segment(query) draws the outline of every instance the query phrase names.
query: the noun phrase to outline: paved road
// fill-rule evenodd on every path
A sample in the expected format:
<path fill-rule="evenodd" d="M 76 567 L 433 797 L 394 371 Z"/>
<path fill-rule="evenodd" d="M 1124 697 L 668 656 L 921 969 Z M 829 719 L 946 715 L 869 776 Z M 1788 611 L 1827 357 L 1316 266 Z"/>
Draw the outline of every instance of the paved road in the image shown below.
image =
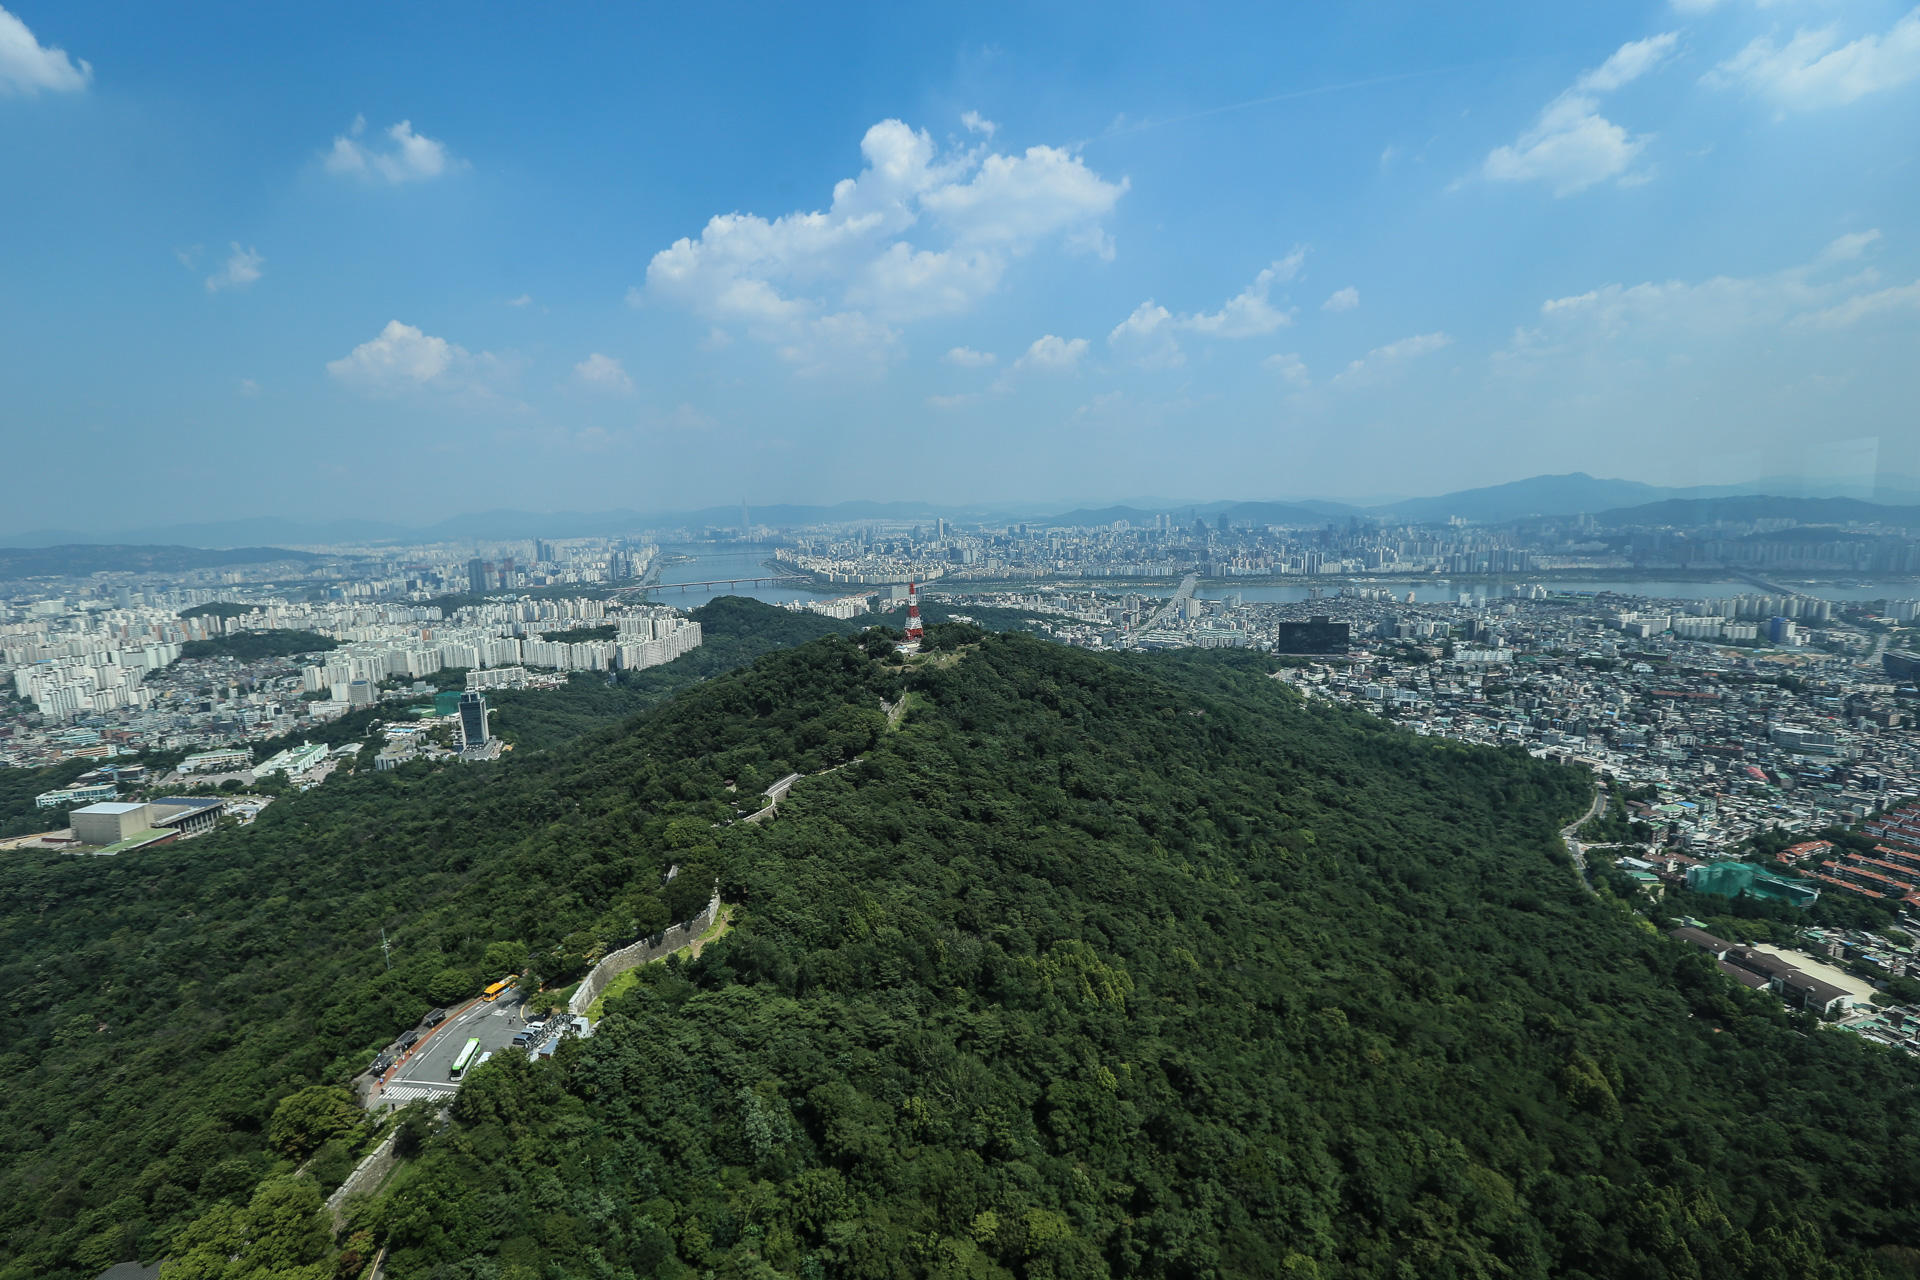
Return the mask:
<path fill-rule="evenodd" d="M 1596 795 L 1588 811 L 1579 818 L 1562 829 L 1561 834 L 1572 858 L 1580 884 L 1590 892 L 1596 892 L 1588 879 L 1583 845 L 1577 837 L 1577 830 L 1590 819 L 1605 814 L 1607 795 L 1605 787 L 1596 782 Z"/>
<path fill-rule="evenodd" d="M 523 1011 L 516 995 L 508 994 L 493 1003 L 478 1001 L 456 1012 L 417 1046 L 411 1055 L 391 1073 L 376 1105 L 400 1106 L 426 1096 L 450 1097 L 458 1085 L 449 1078 L 450 1067 L 469 1038 L 480 1039 L 480 1052 L 506 1050 L 514 1034 L 524 1026 Z"/>
<path fill-rule="evenodd" d="M 1197 574 L 1188 574 L 1182 580 L 1173 597 L 1155 613 L 1140 630 L 1149 631 L 1160 626 L 1177 611 L 1182 601 L 1191 598 L 1197 590 Z"/>

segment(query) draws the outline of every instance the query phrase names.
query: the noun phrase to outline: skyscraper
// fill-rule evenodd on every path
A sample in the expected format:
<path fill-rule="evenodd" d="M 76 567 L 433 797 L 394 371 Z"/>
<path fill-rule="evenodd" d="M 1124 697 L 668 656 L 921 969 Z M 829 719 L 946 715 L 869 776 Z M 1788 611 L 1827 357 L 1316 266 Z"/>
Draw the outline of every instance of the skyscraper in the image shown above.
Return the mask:
<path fill-rule="evenodd" d="M 468 589 L 472 595 L 484 595 L 487 589 L 488 565 L 476 556 L 468 562 Z"/>
<path fill-rule="evenodd" d="M 463 748 L 470 749 L 484 745 L 489 739 L 490 735 L 488 723 L 490 712 L 483 694 L 470 691 L 461 694 L 458 705 Z"/>

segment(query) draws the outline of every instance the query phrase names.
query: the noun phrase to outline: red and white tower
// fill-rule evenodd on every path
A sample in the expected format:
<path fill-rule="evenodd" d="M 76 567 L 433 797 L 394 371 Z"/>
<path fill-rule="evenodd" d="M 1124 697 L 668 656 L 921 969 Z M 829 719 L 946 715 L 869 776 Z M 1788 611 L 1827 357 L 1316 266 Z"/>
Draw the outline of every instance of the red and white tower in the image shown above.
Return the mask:
<path fill-rule="evenodd" d="M 905 638 L 907 642 L 917 644 L 923 640 L 924 636 L 917 600 L 917 584 L 910 581 L 909 587 L 907 616 L 905 630 Z"/>

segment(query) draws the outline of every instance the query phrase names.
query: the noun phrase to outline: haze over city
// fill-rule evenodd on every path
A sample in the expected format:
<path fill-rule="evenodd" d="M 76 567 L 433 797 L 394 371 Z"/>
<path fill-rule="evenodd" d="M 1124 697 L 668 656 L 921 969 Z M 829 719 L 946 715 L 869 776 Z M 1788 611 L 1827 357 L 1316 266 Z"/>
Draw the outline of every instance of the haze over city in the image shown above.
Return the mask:
<path fill-rule="evenodd" d="M 181 516 L 430 520 L 483 509 L 685 511 L 713 505 L 916 499 L 947 503 L 1101 504 L 1152 493 L 1170 500 L 1325 498 L 1367 503 L 1574 471 L 1680 487 L 1799 477 L 1807 490 L 1865 497 L 1919 474 L 1915 120 L 1920 17 L 1902 4 L 1684 2 L 1587 9 L 1273 6 L 793 10 L 330 6 L 325 12 L 16 3 L 0 13 L 0 232 L 15 249 L 0 265 L 0 392 L 10 466 L 43 500 L 10 504 L 3 529 L 160 527 Z"/>
<path fill-rule="evenodd" d="M 0 1280 L 1383 1280 L 1920 1280 L 1920 0 L 1642 0 L 1613 4 L 709 4 L 0 2 L 0 1193 Z"/>

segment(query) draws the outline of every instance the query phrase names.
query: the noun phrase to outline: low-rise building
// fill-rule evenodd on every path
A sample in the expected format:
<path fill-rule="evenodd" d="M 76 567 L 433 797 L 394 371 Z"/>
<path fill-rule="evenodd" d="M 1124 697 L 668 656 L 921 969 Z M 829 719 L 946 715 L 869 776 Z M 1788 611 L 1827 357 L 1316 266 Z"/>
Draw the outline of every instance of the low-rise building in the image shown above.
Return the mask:
<path fill-rule="evenodd" d="M 60 808 L 78 804 L 85 804 L 114 800 L 119 793 L 112 782 L 72 786 L 39 794 L 36 798 L 36 807 L 46 809 Z"/>
<path fill-rule="evenodd" d="M 181 773 L 238 771 L 247 769 L 252 759 L 251 750 L 243 748 L 217 749 L 190 754 L 181 761 L 178 768 Z"/>
<path fill-rule="evenodd" d="M 277 772 L 285 772 L 289 778 L 299 777 L 327 759 L 328 749 L 325 744 L 304 742 L 299 746 L 282 751 L 253 769 L 255 777 L 264 777 Z"/>
<path fill-rule="evenodd" d="M 110 846 L 154 826 L 152 808 L 149 804 L 130 802 L 101 802 L 78 809 L 69 816 L 74 835 L 87 845 Z"/>
<path fill-rule="evenodd" d="M 152 801 L 150 807 L 152 814 L 151 826 L 156 829 L 176 831 L 183 837 L 201 834 L 216 827 L 225 809 L 225 800 L 211 797 L 164 797 Z"/>

